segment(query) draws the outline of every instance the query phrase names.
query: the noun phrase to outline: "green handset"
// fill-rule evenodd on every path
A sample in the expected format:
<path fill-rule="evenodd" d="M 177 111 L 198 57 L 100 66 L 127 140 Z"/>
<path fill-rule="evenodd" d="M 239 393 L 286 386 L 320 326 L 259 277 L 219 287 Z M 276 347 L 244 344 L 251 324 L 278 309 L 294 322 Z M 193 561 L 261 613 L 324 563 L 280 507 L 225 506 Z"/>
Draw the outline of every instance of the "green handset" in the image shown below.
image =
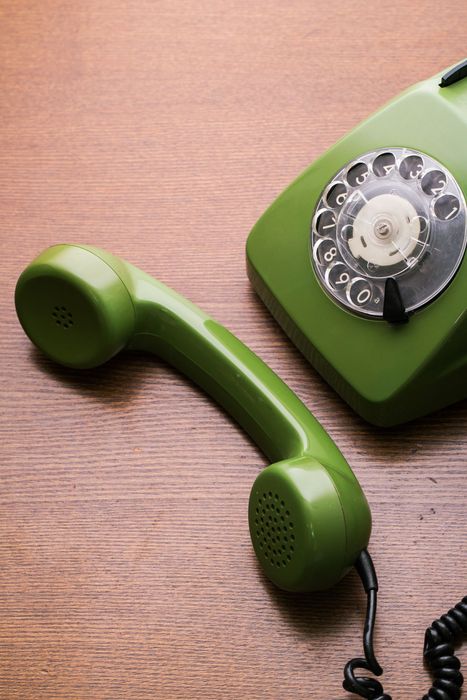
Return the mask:
<path fill-rule="evenodd" d="M 358 482 L 338 448 L 297 396 L 243 343 L 183 297 L 130 264 L 99 249 L 80 245 L 56 245 L 43 252 L 24 270 L 17 283 L 15 299 L 18 316 L 27 335 L 47 356 L 64 365 L 84 369 L 102 364 L 124 348 L 151 351 L 187 375 L 219 402 L 245 429 L 273 463 L 259 474 L 252 488 L 249 505 L 249 527 L 254 550 L 267 577 L 279 587 L 289 591 L 312 591 L 329 588 L 355 566 L 364 584 L 368 602 L 364 639 L 365 658 L 351 659 L 344 669 L 344 688 L 369 699 L 390 700 L 377 679 L 357 676 L 360 667 L 379 675 L 383 672 L 372 649 L 378 583 L 367 548 L 371 527 L 370 509 Z M 452 645 L 467 628 L 467 597 L 426 632 L 425 657 L 438 684 L 446 691 L 445 699 L 458 698 L 462 679 Z M 434 700 L 441 696 L 429 695 Z"/>
<path fill-rule="evenodd" d="M 371 525 L 370 509 L 358 482 L 338 448 L 306 407 L 269 367 L 233 335 L 180 295 L 135 267 L 103 251 L 88 246 L 56 245 L 40 254 L 20 276 L 16 290 L 16 308 L 22 326 L 34 344 L 55 361 L 75 368 L 89 368 L 103 363 L 124 348 L 149 351 L 159 356 L 195 381 L 238 421 L 274 464 L 259 474 L 251 492 L 249 518 L 253 546 L 266 575 L 281 588 L 292 591 L 310 591 L 331 587 L 351 568 L 369 540 Z"/>
<path fill-rule="evenodd" d="M 467 397 L 467 223 L 465 197 L 467 193 L 467 161 L 464 150 L 467 131 L 467 60 L 444 75 L 440 74 L 405 91 L 331 147 L 280 195 L 253 228 L 247 243 L 248 269 L 254 288 L 291 339 L 331 386 L 365 419 L 383 427 L 405 422 Z"/>

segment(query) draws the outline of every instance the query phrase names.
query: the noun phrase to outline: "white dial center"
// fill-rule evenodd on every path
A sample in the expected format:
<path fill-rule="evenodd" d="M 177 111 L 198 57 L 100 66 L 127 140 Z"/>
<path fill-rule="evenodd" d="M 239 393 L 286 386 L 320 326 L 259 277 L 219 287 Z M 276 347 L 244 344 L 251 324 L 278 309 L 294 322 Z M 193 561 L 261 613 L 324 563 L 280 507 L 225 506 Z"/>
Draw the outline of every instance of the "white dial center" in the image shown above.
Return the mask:
<path fill-rule="evenodd" d="M 392 193 L 378 195 L 365 203 L 356 216 L 353 225 L 353 235 L 348 240 L 348 246 L 355 259 L 360 258 L 372 264 L 382 267 L 395 265 L 408 258 L 413 252 L 418 243 L 422 229 L 422 224 L 426 225 L 425 220 L 420 218 L 411 202 L 400 196 Z"/>

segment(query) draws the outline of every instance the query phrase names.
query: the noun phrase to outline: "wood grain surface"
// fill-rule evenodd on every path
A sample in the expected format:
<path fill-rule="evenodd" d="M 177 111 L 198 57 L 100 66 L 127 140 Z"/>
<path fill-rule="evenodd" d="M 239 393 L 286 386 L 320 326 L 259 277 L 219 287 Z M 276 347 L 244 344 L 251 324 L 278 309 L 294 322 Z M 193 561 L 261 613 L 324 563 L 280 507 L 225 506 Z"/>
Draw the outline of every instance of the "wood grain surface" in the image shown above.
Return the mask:
<path fill-rule="evenodd" d="M 343 700 L 349 697 L 341 688 L 343 664 L 359 650 L 365 599 L 353 573 L 332 591 L 310 597 L 281 594 L 263 579 L 250 546 L 246 514 L 250 486 L 266 460 L 237 426 L 190 382 L 150 356 L 122 355 L 99 369 L 82 373 L 58 368 L 35 352 L 16 320 L 13 304 L 14 283 L 23 268 L 42 248 L 57 242 L 91 242 L 121 255 L 192 299 L 246 342 L 296 390 L 341 447 L 366 491 L 374 516 L 372 547 L 382 586 L 376 639 L 386 687 L 395 699 L 419 699 L 430 684 L 421 661 L 424 627 L 467 593 L 466 523 L 467 402 L 395 430 L 381 430 L 363 423 L 321 380 L 286 339 L 250 289 L 243 259 L 247 234 L 261 213 L 304 167 L 372 111 L 406 87 L 465 57 L 466 1 L 264 0 L 0 0 L 0 217 L 2 273 L 0 277 L 1 426 L 0 505 L 0 699 L 7 700 L 144 700 L 148 699 Z"/>

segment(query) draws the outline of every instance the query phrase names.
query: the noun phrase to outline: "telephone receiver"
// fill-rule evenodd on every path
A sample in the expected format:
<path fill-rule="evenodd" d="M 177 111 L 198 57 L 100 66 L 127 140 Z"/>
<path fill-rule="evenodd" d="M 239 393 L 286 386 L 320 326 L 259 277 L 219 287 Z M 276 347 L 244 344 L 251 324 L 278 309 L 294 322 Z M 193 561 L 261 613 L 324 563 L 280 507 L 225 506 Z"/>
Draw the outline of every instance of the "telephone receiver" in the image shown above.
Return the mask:
<path fill-rule="evenodd" d="M 371 512 L 359 483 L 336 445 L 302 402 L 265 363 L 231 333 L 184 298 L 134 266 L 98 248 L 80 245 L 56 245 L 44 251 L 22 272 L 16 287 L 15 300 L 18 317 L 30 340 L 51 359 L 65 366 L 84 369 L 101 365 L 125 348 L 152 352 L 191 378 L 230 413 L 273 463 L 261 472 L 253 484 L 249 501 L 249 529 L 254 550 L 265 575 L 282 590 L 308 592 L 330 588 L 355 566 L 362 580 L 368 599 L 364 638 L 364 657 L 350 660 L 344 670 L 344 689 L 374 700 L 391 700 L 377 679 L 356 675 L 360 667 L 379 676 L 383 672 L 374 655 L 373 640 L 378 584 L 371 557 L 366 549 L 371 533 Z M 426 631 L 424 656 L 435 677 L 434 688 L 441 687 L 446 695 L 432 694 L 424 696 L 433 700 L 458 698 L 463 680 L 453 646 L 467 630 L 467 597 Z"/>
<path fill-rule="evenodd" d="M 239 423 L 273 463 L 259 474 L 252 488 L 249 505 L 249 527 L 254 550 L 267 577 L 281 588 L 290 591 L 311 591 L 330 588 L 347 573 L 368 543 L 371 529 L 370 509 L 359 483 L 336 445 L 302 402 L 263 361 L 227 330 L 186 299 L 134 266 L 97 248 L 79 245 L 56 245 L 41 253 L 22 273 L 17 284 L 15 298 L 17 313 L 24 330 L 34 344 L 51 359 L 65 366 L 84 369 L 100 365 L 124 349 L 148 351 L 168 362 L 199 385 Z"/>

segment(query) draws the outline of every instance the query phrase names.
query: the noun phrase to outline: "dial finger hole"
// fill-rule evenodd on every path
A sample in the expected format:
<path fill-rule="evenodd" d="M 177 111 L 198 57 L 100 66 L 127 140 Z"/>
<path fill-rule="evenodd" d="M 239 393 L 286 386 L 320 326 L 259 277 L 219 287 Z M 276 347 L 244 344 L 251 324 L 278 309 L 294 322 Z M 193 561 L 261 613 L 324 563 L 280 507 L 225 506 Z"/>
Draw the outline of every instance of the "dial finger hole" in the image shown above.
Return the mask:
<path fill-rule="evenodd" d="M 357 187 L 363 185 L 368 178 L 369 174 L 369 170 L 367 164 L 363 162 L 357 162 L 351 166 L 347 172 L 346 179 L 348 183 L 351 187 Z"/>
<path fill-rule="evenodd" d="M 328 209 L 324 209 L 319 211 L 315 219 L 314 228 L 317 234 L 321 236 L 329 236 L 334 234 L 336 230 L 336 216 L 334 212 Z"/>
<path fill-rule="evenodd" d="M 429 223 L 427 218 L 421 215 L 417 215 L 408 221 L 408 222 L 412 228 L 416 229 L 418 235 L 426 233 L 428 229 Z"/>
<path fill-rule="evenodd" d="M 456 196 L 449 194 L 441 196 L 434 201 L 433 208 L 436 217 L 443 221 L 453 220 L 458 214 L 460 210 L 460 204 L 459 200 Z"/>
<path fill-rule="evenodd" d="M 355 277 L 352 281 L 347 290 L 347 297 L 350 303 L 357 307 L 364 307 L 371 301 L 373 294 L 373 285 L 367 280 L 361 277 Z"/>
<path fill-rule="evenodd" d="M 339 254 L 336 244 L 332 239 L 327 238 L 323 238 L 316 243 L 314 247 L 313 252 L 314 258 L 318 264 L 326 266 L 330 264 L 335 261 Z"/>
<path fill-rule="evenodd" d="M 406 180 L 414 180 L 418 179 L 421 175 L 423 171 L 424 166 L 423 159 L 418 155 L 409 155 L 402 160 L 399 167 L 399 172 L 402 177 Z"/>
<path fill-rule="evenodd" d="M 421 181 L 421 186 L 424 193 L 430 196 L 437 196 L 441 194 L 446 186 L 447 182 L 446 176 L 444 172 L 440 170 L 433 170 L 426 172 Z"/>
<path fill-rule="evenodd" d="M 332 209 L 340 207 L 344 204 L 347 198 L 348 194 L 347 188 L 343 182 L 336 182 L 332 183 L 324 197 L 325 203 Z"/>
<path fill-rule="evenodd" d="M 345 224 L 341 229 L 339 233 L 340 237 L 341 240 L 347 243 L 353 236 L 353 225 L 351 224 Z"/>
<path fill-rule="evenodd" d="M 396 164 L 396 158 L 394 154 L 390 152 L 386 152 L 377 156 L 373 162 L 372 168 L 374 173 L 377 177 L 385 177 L 389 175 L 395 168 Z"/>
<path fill-rule="evenodd" d="M 328 286 L 334 290 L 345 289 L 351 280 L 351 275 L 349 270 L 345 264 L 341 262 L 337 262 L 330 265 L 325 275 L 325 280 Z"/>

